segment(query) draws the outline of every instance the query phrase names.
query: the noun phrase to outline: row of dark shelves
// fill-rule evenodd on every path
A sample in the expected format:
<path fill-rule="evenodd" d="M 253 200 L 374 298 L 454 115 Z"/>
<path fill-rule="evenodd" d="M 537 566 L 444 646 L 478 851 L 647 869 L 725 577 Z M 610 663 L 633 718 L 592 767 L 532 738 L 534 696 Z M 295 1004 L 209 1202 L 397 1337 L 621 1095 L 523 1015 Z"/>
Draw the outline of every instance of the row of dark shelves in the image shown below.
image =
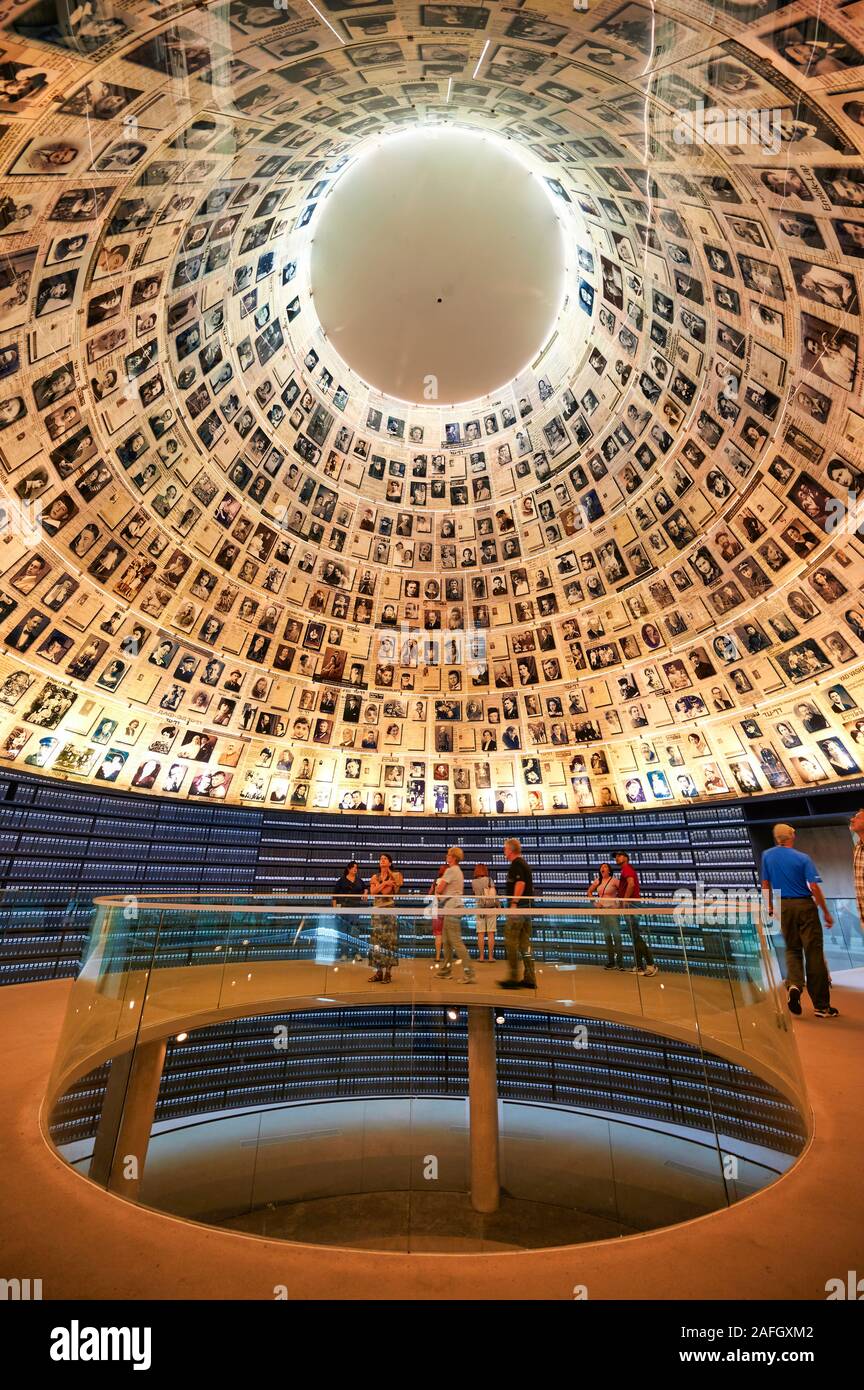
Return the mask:
<path fill-rule="evenodd" d="M 356 854 L 368 876 L 383 848 L 390 852 L 405 876 L 406 892 L 425 896 L 451 842 L 463 845 L 469 872 L 478 861 L 491 866 L 500 890 L 506 871 L 501 849 L 504 838 L 516 834 L 535 869 L 541 900 L 583 892 L 599 861 L 621 846 L 628 849 L 641 876 L 643 896 L 665 897 L 701 882 L 714 887 L 753 886 L 757 879 L 748 820 L 753 806 L 741 804 L 537 817 L 460 818 L 454 821 L 428 817 L 294 813 L 216 805 L 196 805 L 76 786 L 30 775 L 5 772 L 0 777 L 0 879 L 6 891 L 6 906 L 0 905 L 0 981 L 48 979 L 74 973 L 89 931 L 92 897 L 107 893 L 290 893 L 328 896 L 342 864 Z M 10 906 L 10 895 L 30 894 L 44 914 Z"/>
<path fill-rule="evenodd" d="M 452 1020 L 442 1007 L 381 1007 L 269 1015 L 206 1028 L 168 1046 L 156 1114 L 157 1122 L 246 1107 L 308 1100 L 376 1095 L 467 1095 L 467 1026 L 463 1010 Z M 743 1069 L 684 1044 L 616 1023 L 533 1013 L 507 1012 L 496 1029 L 500 1094 L 506 1099 L 526 1099 L 581 1106 L 709 1130 L 713 1120 L 719 1132 L 785 1152 L 797 1152 L 803 1141 L 802 1123 L 789 1103 L 766 1082 Z M 96 1134 L 108 1073 L 107 1065 L 78 1082 L 54 1112 L 52 1134 L 58 1144 L 90 1139 Z M 573 1047 L 574 1025 L 588 1028 L 591 1046 L 576 1053 Z M 282 1034 L 280 1049 L 273 1047 L 276 1027 Z"/>

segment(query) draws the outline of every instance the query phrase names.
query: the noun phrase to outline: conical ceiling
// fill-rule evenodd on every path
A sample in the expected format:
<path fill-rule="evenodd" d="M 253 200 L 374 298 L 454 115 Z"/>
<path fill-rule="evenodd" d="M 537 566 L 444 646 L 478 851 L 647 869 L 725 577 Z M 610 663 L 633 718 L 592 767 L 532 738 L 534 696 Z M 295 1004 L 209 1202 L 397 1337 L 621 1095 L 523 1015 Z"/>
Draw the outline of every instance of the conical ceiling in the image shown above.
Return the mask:
<path fill-rule="evenodd" d="M 857 532 L 863 434 L 858 277 L 864 252 L 864 23 L 861 4 L 589 4 L 587 11 L 462 5 L 46 3 L 4 9 L 0 226 L 0 457 L 5 494 L 0 603 L 0 760 L 140 792 L 299 807 L 486 814 L 664 802 L 804 786 L 857 776 L 864 723 L 864 551 Z M 440 140 L 453 151 L 436 170 L 416 142 Z M 518 161 L 524 189 L 503 171 Z"/>

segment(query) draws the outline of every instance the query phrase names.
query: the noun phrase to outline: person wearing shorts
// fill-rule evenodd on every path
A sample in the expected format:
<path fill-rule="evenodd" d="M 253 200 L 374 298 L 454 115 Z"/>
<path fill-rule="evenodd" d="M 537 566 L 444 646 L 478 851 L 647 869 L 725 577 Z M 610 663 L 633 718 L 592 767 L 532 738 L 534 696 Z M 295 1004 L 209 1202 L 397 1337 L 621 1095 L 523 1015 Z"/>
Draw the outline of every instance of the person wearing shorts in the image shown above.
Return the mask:
<path fill-rule="evenodd" d="M 491 962 L 494 958 L 494 944 L 498 903 L 497 894 L 488 867 L 478 864 L 475 868 L 472 880 L 472 886 L 475 899 L 475 912 L 478 943 L 478 960 L 484 961 L 484 939 L 486 944 L 487 958 Z"/>
<path fill-rule="evenodd" d="M 436 907 L 436 915 L 432 917 L 432 928 L 435 950 L 435 956 L 436 968 L 438 968 L 441 959 L 443 943 L 443 917 Z M 445 860 L 432 882 L 430 889 L 430 897 L 436 898 L 436 886 L 439 879 L 446 873 L 448 865 Z"/>

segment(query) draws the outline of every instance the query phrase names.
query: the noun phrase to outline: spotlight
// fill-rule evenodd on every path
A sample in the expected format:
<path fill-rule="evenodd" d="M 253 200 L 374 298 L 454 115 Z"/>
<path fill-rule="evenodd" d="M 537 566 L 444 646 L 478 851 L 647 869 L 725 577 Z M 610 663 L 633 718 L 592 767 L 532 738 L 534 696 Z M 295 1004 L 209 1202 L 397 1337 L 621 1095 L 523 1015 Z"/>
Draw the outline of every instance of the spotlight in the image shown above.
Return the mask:
<path fill-rule="evenodd" d="M 177 1034 L 174 1040 L 175 1042 L 180 1043 L 184 1042 L 188 1037 L 188 1033 L 184 1032 Z"/>
<path fill-rule="evenodd" d="M 446 1012 L 448 1018 L 452 1021 L 458 1021 L 458 1010 L 454 1008 L 448 1008 Z"/>
<path fill-rule="evenodd" d="M 498 1014 L 495 1019 L 496 1024 L 503 1025 L 505 1022 L 505 1018 L 503 1014 Z"/>

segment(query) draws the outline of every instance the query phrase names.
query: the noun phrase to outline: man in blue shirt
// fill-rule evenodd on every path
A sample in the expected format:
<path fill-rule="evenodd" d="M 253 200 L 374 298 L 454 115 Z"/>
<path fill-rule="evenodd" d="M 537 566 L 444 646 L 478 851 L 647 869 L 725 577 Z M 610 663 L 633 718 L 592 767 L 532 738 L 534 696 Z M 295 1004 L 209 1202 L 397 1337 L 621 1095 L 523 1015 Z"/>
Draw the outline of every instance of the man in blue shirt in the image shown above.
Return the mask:
<path fill-rule="evenodd" d="M 817 1017 L 828 1018 L 838 1017 L 838 1009 L 831 1007 L 829 975 L 824 957 L 819 909 L 822 913 L 826 929 L 834 925 L 821 886 L 821 878 L 811 858 L 794 849 L 795 828 L 783 823 L 774 826 L 775 846 L 764 852 L 762 859 L 762 888 L 768 895 L 769 911 L 774 912 L 776 894 L 780 908 L 780 924 L 785 943 L 787 999 L 789 1011 L 796 1016 L 802 1014 L 800 997 L 805 983 Z"/>

